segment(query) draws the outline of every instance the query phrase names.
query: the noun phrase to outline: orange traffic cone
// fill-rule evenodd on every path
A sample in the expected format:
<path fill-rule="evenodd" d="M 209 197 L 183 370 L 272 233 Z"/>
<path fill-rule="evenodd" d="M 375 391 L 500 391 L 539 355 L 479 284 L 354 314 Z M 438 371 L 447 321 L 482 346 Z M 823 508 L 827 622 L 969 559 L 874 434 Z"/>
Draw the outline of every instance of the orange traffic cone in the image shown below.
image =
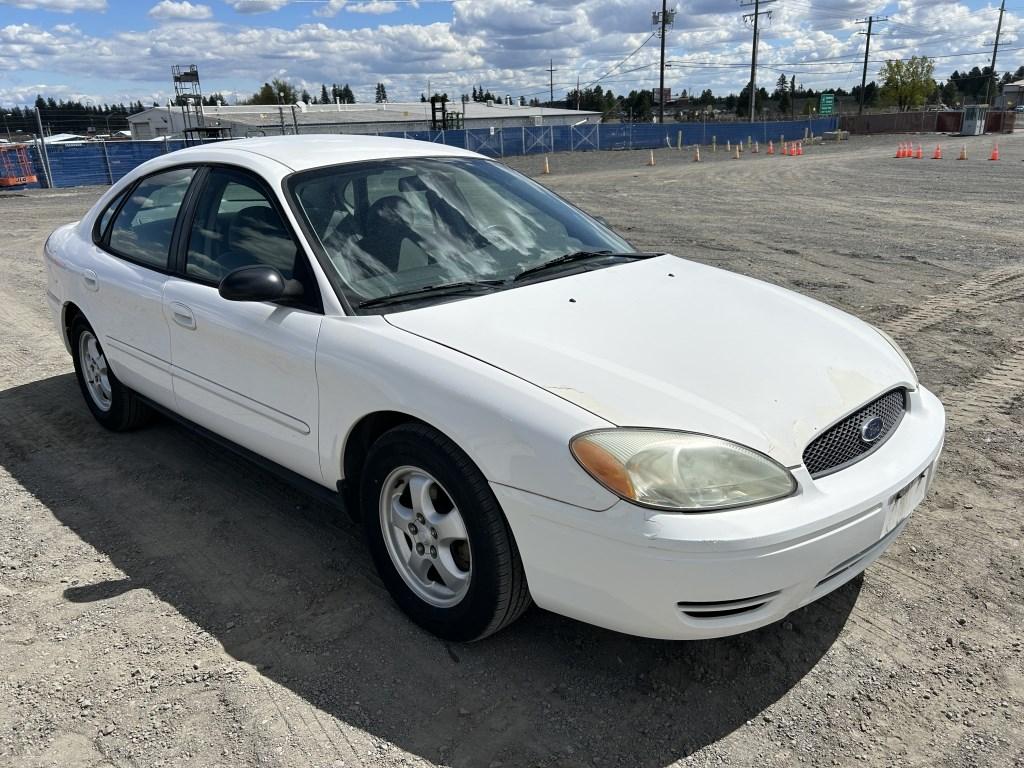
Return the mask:
<path fill-rule="evenodd" d="M 740 156 L 740 145 L 739 143 L 735 146 L 734 153 L 732 160 L 733 159 L 737 160 L 741 159 Z"/>
<path fill-rule="evenodd" d="M 898 143 L 898 147 L 895 156 L 896 159 L 900 159 L 904 157 L 904 147 L 903 143 Z"/>
<path fill-rule="evenodd" d="M 773 142 L 769 139 L 767 153 L 769 155 L 774 155 L 775 153 Z"/>
<path fill-rule="evenodd" d="M 701 162 L 700 150 L 700 146 L 696 144 L 693 158 L 693 162 Z"/>
<path fill-rule="evenodd" d="M 939 160 L 943 159 L 941 147 L 937 143 L 935 150 L 933 154 L 932 159 L 939 159 Z"/>
<path fill-rule="evenodd" d="M 963 144 L 959 155 L 958 160 L 968 160 L 966 144 Z"/>
<path fill-rule="evenodd" d="M 993 147 L 989 160 L 992 161 L 999 161 L 999 150 L 997 142 Z"/>
<path fill-rule="evenodd" d="M 803 156 L 804 153 L 803 148 L 802 142 L 798 142 L 797 145 L 797 156 Z"/>
<path fill-rule="evenodd" d="M 923 147 L 921 143 L 919 143 L 918 146 L 915 157 L 917 159 L 923 159 L 924 155 L 923 154 Z"/>
<path fill-rule="evenodd" d="M 550 169 L 549 165 L 548 156 L 545 155 L 544 160 L 543 171 L 543 175 L 550 175 Z"/>
<path fill-rule="evenodd" d="M 785 156 L 790 156 L 790 143 L 786 142 L 784 145 L 782 153 Z"/>

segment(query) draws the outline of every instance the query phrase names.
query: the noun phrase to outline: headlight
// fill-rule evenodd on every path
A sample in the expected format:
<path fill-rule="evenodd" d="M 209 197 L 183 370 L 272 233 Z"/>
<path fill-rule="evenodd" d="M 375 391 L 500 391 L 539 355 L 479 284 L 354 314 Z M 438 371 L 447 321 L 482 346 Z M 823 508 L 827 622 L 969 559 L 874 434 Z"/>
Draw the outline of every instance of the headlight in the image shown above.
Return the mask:
<path fill-rule="evenodd" d="M 623 428 L 588 432 L 575 437 L 570 444 L 573 455 L 587 472 L 611 491 L 624 499 L 646 506 L 683 511 L 711 511 L 762 503 L 788 496 L 796 490 L 796 481 L 787 469 L 763 454 L 727 440 L 692 433 L 650 429 Z"/>
<path fill-rule="evenodd" d="M 907 366 L 909 368 L 913 382 L 913 388 L 916 389 L 919 383 L 919 381 L 916 370 L 908 357 L 896 341 L 886 332 L 876 326 L 872 326 L 893 348 L 900 356 Z"/>

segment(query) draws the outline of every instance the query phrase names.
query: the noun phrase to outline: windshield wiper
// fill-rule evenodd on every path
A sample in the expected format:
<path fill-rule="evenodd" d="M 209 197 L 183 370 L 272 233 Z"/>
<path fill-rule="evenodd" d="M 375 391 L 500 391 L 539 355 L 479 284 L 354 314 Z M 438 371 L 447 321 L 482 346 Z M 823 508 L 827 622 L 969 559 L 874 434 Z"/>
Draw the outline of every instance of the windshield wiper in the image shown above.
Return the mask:
<path fill-rule="evenodd" d="M 365 300 L 356 304 L 360 308 L 366 308 L 391 304 L 433 295 L 443 295 L 451 293 L 458 293 L 502 285 L 506 281 L 495 279 L 488 280 L 462 281 L 429 285 Z"/>
<path fill-rule="evenodd" d="M 559 256 L 547 261 L 527 268 L 518 273 L 513 280 L 518 281 L 535 275 L 551 268 L 579 261 L 608 258 L 623 258 L 636 260 L 650 258 L 665 254 L 653 252 L 614 252 L 610 250 L 601 250 L 595 251 L 581 250 Z"/>

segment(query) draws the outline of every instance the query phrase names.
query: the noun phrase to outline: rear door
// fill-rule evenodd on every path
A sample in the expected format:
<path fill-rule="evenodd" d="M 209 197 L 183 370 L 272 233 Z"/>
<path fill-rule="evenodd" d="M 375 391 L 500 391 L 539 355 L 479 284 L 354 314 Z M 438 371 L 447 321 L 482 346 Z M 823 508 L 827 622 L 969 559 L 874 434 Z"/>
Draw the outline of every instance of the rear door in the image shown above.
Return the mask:
<path fill-rule="evenodd" d="M 92 297 L 84 311 L 100 337 L 100 342 L 115 374 L 128 387 L 168 407 L 174 403 L 170 370 L 170 338 L 163 310 L 163 290 L 170 274 L 170 251 L 179 214 L 197 169 L 189 167 L 168 170 L 145 177 L 103 213 L 94 232 L 93 257 L 81 275 L 85 296 Z"/>
<path fill-rule="evenodd" d="M 318 397 L 315 366 L 316 343 L 323 318 L 321 299 L 308 260 L 291 231 L 271 190 L 257 177 L 241 169 L 211 166 L 183 227 L 177 274 L 164 285 L 164 310 L 170 331 L 171 369 L 177 411 L 189 419 L 312 480 L 322 482 L 317 441 Z M 302 300 L 287 302 L 239 302 L 222 299 L 216 286 L 233 269 L 258 264 L 276 267 L 285 278 L 298 280 L 305 286 Z"/>

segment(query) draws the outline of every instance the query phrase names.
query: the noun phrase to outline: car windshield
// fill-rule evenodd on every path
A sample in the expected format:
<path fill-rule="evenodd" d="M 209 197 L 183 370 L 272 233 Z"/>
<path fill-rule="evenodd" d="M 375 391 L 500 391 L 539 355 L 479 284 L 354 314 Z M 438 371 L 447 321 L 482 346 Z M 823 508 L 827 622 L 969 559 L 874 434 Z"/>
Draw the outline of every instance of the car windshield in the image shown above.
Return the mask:
<path fill-rule="evenodd" d="M 295 174 L 287 185 L 312 234 L 318 239 L 351 306 L 377 305 L 387 296 L 412 294 L 418 300 L 450 300 L 454 292 L 433 293 L 428 288 L 476 282 L 496 289 L 517 285 L 511 280 L 528 269 L 557 258 L 581 252 L 634 252 L 633 247 L 605 227 L 532 180 L 494 161 L 471 158 L 412 158 L 338 165 Z"/>

